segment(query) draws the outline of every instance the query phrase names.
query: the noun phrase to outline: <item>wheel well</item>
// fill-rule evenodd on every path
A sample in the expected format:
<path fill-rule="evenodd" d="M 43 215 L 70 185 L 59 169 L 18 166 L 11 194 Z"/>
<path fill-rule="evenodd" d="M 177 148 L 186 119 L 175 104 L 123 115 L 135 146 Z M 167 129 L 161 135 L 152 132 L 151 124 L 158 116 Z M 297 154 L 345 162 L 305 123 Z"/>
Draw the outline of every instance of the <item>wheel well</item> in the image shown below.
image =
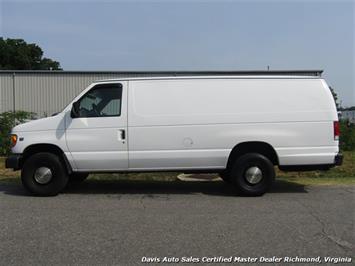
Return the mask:
<path fill-rule="evenodd" d="M 227 169 L 231 169 L 230 168 L 235 160 L 239 157 L 247 153 L 251 153 L 252 152 L 261 154 L 268 158 L 274 165 L 278 165 L 279 163 L 277 154 L 273 147 L 269 144 L 265 142 L 242 142 L 244 143 L 240 143 L 233 148 L 229 156 L 227 164 Z"/>
<path fill-rule="evenodd" d="M 65 166 L 69 175 L 72 171 L 72 169 L 64 153 L 58 146 L 51 144 L 34 144 L 34 145 L 27 146 L 22 155 L 21 165 L 21 169 L 24 163 L 28 158 L 34 154 L 41 152 L 45 152 L 52 153 L 56 155 L 61 159 Z"/>

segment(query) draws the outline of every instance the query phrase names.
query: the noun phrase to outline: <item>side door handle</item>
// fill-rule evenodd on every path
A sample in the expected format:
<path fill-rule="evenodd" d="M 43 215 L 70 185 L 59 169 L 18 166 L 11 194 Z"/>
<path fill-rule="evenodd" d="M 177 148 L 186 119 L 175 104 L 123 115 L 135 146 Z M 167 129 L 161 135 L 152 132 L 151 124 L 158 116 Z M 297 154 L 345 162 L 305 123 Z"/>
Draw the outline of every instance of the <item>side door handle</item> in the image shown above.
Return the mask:
<path fill-rule="evenodd" d="M 120 129 L 119 131 L 118 129 L 118 140 L 123 142 L 124 144 L 126 137 L 125 130 L 124 129 Z"/>

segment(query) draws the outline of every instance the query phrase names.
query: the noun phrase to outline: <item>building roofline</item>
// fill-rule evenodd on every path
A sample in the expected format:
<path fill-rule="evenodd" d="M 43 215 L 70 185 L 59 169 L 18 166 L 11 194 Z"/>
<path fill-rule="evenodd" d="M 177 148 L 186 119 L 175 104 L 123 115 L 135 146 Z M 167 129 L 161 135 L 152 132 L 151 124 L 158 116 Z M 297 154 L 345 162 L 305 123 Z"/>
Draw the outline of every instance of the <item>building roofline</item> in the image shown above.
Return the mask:
<path fill-rule="evenodd" d="M 63 70 L 0 70 L 0 74 L 4 73 L 19 74 L 106 74 L 129 75 L 151 75 L 158 76 L 162 75 L 181 76 L 189 76 L 193 75 L 206 76 L 247 76 L 251 75 L 256 76 L 260 75 L 263 76 L 288 76 L 292 75 L 303 76 L 315 76 L 319 77 L 323 74 L 323 70 L 213 70 L 189 71 L 191 70 L 185 71 L 180 70 L 178 71 L 87 71 L 73 70 L 67 71 Z"/>

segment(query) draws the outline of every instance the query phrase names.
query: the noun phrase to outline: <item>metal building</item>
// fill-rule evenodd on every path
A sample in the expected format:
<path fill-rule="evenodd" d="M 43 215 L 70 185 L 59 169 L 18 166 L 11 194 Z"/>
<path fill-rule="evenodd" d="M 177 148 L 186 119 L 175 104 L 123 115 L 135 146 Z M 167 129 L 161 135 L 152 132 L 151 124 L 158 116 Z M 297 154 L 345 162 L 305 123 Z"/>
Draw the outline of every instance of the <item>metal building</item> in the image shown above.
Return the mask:
<path fill-rule="evenodd" d="M 4 70 L 0 72 L 0 112 L 22 110 L 36 113 L 38 117 L 43 117 L 48 116 L 63 109 L 75 96 L 89 85 L 93 81 L 106 79 L 132 77 L 172 76 L 197 75 L 219 75 L 223 76 L 234 75 L 297 75 L 320 76 L 323 70 L 301 70 L 291 71 L 287 70 L 273 71 L 153 71 L 149 72 L 143 71 L 46 71 L 16 71 Z"/>
<path fill-rule="evenodd" d="M 348 120 L 351 124 L 355 124 L 355 110 L 347 110 L 345 111 L 341 111 L 340 114 L 340 119 L 346 121 Z"/>

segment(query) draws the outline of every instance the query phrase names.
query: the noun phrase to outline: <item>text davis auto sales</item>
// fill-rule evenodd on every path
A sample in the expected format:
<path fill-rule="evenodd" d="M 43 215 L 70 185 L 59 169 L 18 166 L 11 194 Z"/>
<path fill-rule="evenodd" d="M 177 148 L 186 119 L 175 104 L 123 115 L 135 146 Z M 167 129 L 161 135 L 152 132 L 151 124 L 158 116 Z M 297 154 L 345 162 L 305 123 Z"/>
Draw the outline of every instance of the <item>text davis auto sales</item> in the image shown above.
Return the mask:
<path fill-rule="evenodd" d="M 143 256 L 140 262 L 147 263 L 330 263 L 334 264 L 341 263 L 351 263 L 353 258 L 349 257 L 301 257 L 297 256 L 293 257 L 275 257 L 277 256 L 269 257 L 242 257 L 234 256 L 226 257 L 222 256 L 210 257 L 195 257 L 191 256 L 181 257 L 147 257 Z"/>

